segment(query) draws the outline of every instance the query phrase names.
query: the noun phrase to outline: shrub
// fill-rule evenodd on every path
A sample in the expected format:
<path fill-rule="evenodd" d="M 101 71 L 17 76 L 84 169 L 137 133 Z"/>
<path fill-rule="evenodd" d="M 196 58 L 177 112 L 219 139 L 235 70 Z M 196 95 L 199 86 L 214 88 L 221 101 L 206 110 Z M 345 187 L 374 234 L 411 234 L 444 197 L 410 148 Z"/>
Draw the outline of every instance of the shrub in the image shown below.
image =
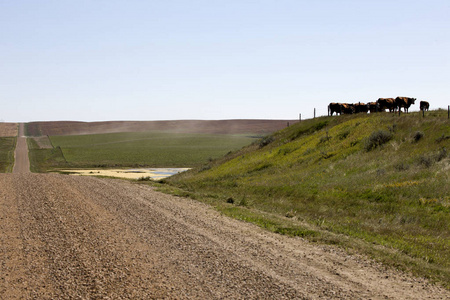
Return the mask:
<path fill-rule="evenodd" d="M 450 135 L 448 136 L 447 136 L 443 134 L 441 134 L 443 135 L 436 139 L 436 142 L 439 143 L 445 140 L 450 139 Z"/>
<path fill-rule="evenodd" d="M 285 217 L 290 218 L 294 218 L 296 215 L 296 211 L 291 210 L 289 211 L 285 214 Z"/>
<path fill-rule="evenodd" d="M 234 204 L 234 199 L 231 197 L 229 197 L 226 201 L 227 203 Z"/>
<path fill-rule="evenodd" d="M 445 147 L 444 147 L 442 148 L 441 148 L 437 154 L 436 153 L 435 160 L 438 162 L 447 157 L 447 151 Z"/>
<path fill-rule="evenodd" d="M 350 134 L 350 130 L 345 130 L 347 131 L 344 131 L 338 134 L 337 136 L 339 140 L 343 140 L 344 139 Z"/>
<path fill-rule="evenodd" d="M 391 126 L 386 127 L 388 128 L 388 129 L 391 133 L 395 133 L 396 129 L 397 129 L 397 125 L 395 123 Z"/>
<path fill-rule="evenodd" d="M 328 135 L 328 131 L 327 131 L 325 136 L 322 136 L 320 139 L 318 144 L 320 144 L 328 142 L 331 138 L 332 137 Z"/>
<path fill-rule="evenodd" d="M 374 132 L 367 138 L 367 139 L 365 143 L 364 148 L 366 151 L 370 151 L 386 143 L 390 140 L 391 140 L 393 136 L 390 132 L 383 130 L 379 130 Z"/>
<path fill-rule="evenodd" d="M 248 202 L 246 198 L 246 196 L 245 194 L 241 200 L 238 205 L 241 206 L 246 207 L 248 206 Z"/>
<path fill-rule="evenodd" d="M 211 165 L 206 165 L 202 166 L 199 170 L 199 172 L 206 171 L 211 169 Z"/>
<path fill-rule="evenodd" d="M 393 167 L 398 171 L 405 171 L 409 169 L 410 167 L 409 165 L 403 162 L 401 162 L 397 164 Z"/>
<path fill-rule="evenodd" d="M 433 161 L 431 157 L 430 156 L 422 155 L 420 156 L 419 157 L 419 164 L 427 168 L 431 167 L 431 166 L 433 163 Z"/>
<path fill-rule="evenodd" d="M 413 140 L 414 142 L 418 142 L 419 140 L 423 138 L 424 134 L 423 132 L 419 131 L 417 131 L 413 136 Z"/>
<path fill-rule="evenodd" d="M 326 121 L 321 121 L 317 123 L 313 126 L 314 130 L 317 131 L 327 126 L 329 122 L 330 121 L 324 120 Z"/>
<path fill-rule="evenodd" d="M 448 155 L 447 151 L 445 147 L 443 147 L 436 153 L 431 153 L 427 155 L 423 155 L 419 156 L 418 160 L 419 164 L 428 168 L 429 167 L 435 162 L 438 162 L 446 158 Z"/>
<path fill-rule="evenodd" d="M 323 151 L 320 152 L 320 153 L 323 159 L 327 159 L 330 158 L 336 154 L 334 153 L 330 153 Z"/>
<path fill-rule="evenodd" d="M 259 146 L 259 148 L 262 148 L 268 145 L 274 141 L 274 138 L 271 136 L 269 136 L 264 138 L 260 141 Z"/>

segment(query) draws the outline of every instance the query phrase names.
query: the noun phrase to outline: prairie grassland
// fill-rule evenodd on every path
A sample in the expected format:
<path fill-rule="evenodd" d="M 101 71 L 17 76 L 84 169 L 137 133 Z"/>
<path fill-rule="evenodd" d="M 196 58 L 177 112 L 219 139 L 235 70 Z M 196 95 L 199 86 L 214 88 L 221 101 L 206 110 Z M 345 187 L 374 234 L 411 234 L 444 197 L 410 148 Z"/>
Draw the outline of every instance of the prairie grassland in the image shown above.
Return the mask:
<path fill-rule="evenodd" d="M 14 154 L 17 137 L 0 137 L 0 173 L 7 173 L 12 172 L 12 169 L 14 165 Z"/>
<path fill-rule="evenodd" d="M 430 111 L 424 119 L 418 113 L 404 114 L 400 116 L 386 113 L 319 118 L 302 122 L 280 131 L 236 152 L 191 171 L 177 175 L 165 180 L 172 188 L 165 185 L 162 189 L 171 190 L 212 204 L 226 214 L 261 226 L 276 232 L 304 237 L 314 241 L 339 244 L 348 249 L 363 252 L 385 263 L 405 269 L 448 285 L 450 278 L 450 124 L 446 111 Z"/>
<path fill-rule="evenodd" d="M 56 168 L 84 168 L 137 167 L 191 167 L 200 165 L 208 161 L 222 156 L 230 151 L 236 150 L 250 143 L 256 139 L 241 135 L 195 134 L 181 134 L 161 132 L 137 132 L 135 133 L 119 133 L 65 136 L 51 136 L 50 139 L 54 149 L 42 149 L 33 140 L 30 149 L 35 149 L 35 159 L 31 159 L 32 164 L 41 165 L 34 170 L 39 172 Z"/>

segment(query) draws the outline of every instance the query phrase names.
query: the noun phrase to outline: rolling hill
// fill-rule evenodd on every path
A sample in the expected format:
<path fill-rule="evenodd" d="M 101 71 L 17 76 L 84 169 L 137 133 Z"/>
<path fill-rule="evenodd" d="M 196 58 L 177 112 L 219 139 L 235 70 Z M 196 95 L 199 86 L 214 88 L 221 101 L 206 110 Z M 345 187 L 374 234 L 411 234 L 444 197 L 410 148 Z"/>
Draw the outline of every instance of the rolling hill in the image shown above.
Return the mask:
<path fill-rule="evenodd" d="M 249 133 L 258 134 L 268 134 L 286 127 L 288 122 L 293 123 L 296 121 L 290 120 L 175 120 L 171 121 L 118 121 L 96 122 L 60 121 L 33 122 L 27 123 L 27 136 L 36 136 L 49 135 L 49 136 L 60 135 L 104 134 L 105 133 L 132 132 L 159 131 L 181 133 L 197 133 L 220 134 L 245 134 Z"/>
<path fill-rule="evenodd" d="M 162 188 L 213 204 L 224 213 L 239 219 L 257 224 L 272 231 L 306 238 L 312 241 L 339 244 L 350 251 L 359 251 L 370 255 L 380 261 L 446 283 L 450 282 L 450 124 L 445 110 L 431 111 L 424 118 L 418 113 L 395 115 L 388 113 L 348 115 L 336 117 L 322 117 L 301 122 L 270 135 L 242 149 L 194 170 L 171 177 Z"/>

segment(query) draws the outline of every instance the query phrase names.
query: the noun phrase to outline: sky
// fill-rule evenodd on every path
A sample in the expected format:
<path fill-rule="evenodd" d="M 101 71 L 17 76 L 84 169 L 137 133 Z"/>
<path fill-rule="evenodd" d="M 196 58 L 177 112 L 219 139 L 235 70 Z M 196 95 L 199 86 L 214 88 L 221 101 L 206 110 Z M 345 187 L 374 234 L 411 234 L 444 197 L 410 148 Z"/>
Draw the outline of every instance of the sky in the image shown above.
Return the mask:
<path fill-rule="evenodd" d="M 430 108 L 446 108 L 450 103 L 450 0 L 401 0 L 252 0 L 140 0 L 70 0 L 0 0 L 0 120 L 6 122 L 50 121 L 59 120 L 100 121 L 112 120 L 247 119 L 285 119 L 312 118 L 315 107 L 317 115 L 326 115 L 329 102 L 370 102 L 382 97 L 407 96 L 430 102 Z M 420 109 L 417 102 L 410 110 Z"/>

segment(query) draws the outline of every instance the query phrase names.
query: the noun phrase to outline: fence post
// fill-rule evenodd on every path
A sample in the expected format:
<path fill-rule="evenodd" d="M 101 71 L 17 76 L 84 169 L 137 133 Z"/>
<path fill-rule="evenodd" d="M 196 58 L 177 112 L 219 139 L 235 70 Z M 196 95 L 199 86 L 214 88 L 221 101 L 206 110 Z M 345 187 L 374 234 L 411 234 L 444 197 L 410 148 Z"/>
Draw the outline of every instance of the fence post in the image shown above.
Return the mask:
<path fill-rule="evenodd" d="M 301 122 L 301 112 L 299 115 L 299 122 Z"/>
<path fill-rule="evenodd" d="M 450 119 L 450 104 L 448 107 L 448 119 Z"/>
<path fill-rule="evenodd" d="M 316 108 L 314 108 L 314 120 L 316 116 Z"/>

